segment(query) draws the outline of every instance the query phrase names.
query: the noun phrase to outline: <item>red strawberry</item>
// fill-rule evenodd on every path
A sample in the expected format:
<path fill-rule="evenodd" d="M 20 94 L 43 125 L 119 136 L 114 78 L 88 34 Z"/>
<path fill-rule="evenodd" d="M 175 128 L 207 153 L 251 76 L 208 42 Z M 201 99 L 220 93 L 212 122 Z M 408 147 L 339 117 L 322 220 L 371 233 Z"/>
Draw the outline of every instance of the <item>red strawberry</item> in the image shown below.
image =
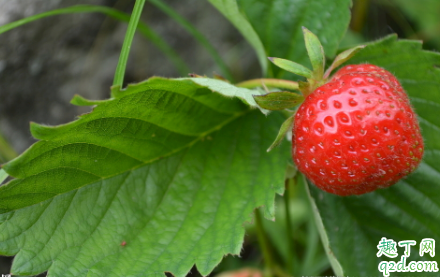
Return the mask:
<path fill-rule="evenodd" d="M 391 186 L 406 175 L 415 170 L 423 156 L 423 141 L 416 116 L 410 105 L 409 99 L 396 78 L 389 72 L 379 67 L 368 64 L 346 66 L 338 71 L 330 81 L 317 89 L 306 98 L 295 116 L 293 131 L 293 159 L 301 172 L 318 187 L 328 192 L 343 196 L 368 193 L 377 189 Z"/>

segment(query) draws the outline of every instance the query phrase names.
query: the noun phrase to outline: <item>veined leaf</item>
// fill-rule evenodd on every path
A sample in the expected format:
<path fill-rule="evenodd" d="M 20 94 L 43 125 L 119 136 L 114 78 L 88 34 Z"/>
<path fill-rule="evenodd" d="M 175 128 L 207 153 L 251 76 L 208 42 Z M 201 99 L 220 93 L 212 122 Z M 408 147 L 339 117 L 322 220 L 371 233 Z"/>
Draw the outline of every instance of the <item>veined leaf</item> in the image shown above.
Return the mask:
<path fill-rule="evenodd" d="M 310 65 L 305 46 L 301 27 L 304 26 L 316 35 L 320 40 L 328 57 L 333 57 L 336 53 L 339 42 L 344 35 L 348 26 L 350 19 L 350 14 L 351 0 L 297 0 L 293 1 L 289 0 L 238 0 L 240 8 L 244 12 L 263 43 L 268 56 L 287 59 L 306 66 Z M 287 79 L 284 72 L 273 67 L 276 77 Z M 298 79 L 298 77 L 291 74 L 294 79 Z"/>
<path fill-rule="evenodd" d="M 295 107 L 299 104 L 304 101 L 304 97 L 300 94 L 286 91 L 278 91 L 262 95 L 255 95 L 253 96 L 258 105 L 263 108 L 269 110 L 282 110 Z"/>
<path fill-rule="evenodd" d="M 328 251 L 332 256 L 336 274 L 355 276 L 374 276 L 383 274 L 378 271 L 379 261 L 384 260 L 399 261 L 404 249 L 397 246 L 399 258 L 391 259 L 383 256 L 379 258 L 375 255 L 378 251 L 377 246 L 382 237 L 396 241 L 415 240 L 417 245 L 412 247 L 411 255 L 407 260 L 406 266 L 410 261 L 421 260 L 440 262 L 439 255 L 432 257 L 426 254 L 421 258 L 418 253 L 420 243 L 423 238 L 431 238 L 440 241 L 440 153 L 440 119 L 438 112 L 440 105 L 440 72 L 437 67 L 440 63 L 440 54 L 422 50 L 420 41 L 397 40 L 395 36 L 390 36 L 368 45 L 348 62 L 352 64 L 368 62 L 382 67 L 395 74 L 409 95 L 418 115 L 425 143 L 425 157 L 416 172 L 392 187 L 375 191 L 361 196 L 341 197 L 324 192 L 310 184 L 311 196 L 317 207 L 317 215 L 322 221 L 323 240 Z M 438 272 L 399 272 L 399 276 L 438 276 Z M 328 243 L 324 240 L 328 236 Z"/>
<path fill-rule="evenodd" d="M 290 155 L 287 144 L 267 155 L 266 150 L 283 118 L 280 114 L 274 113 L 268 117 L 250 109 L 239 99 L 225 97 L 189 80 L 172 80 L 154 78 L 116 93 L 114 99 L 98 102 L 93 112 L 81 116 L 77 121 L 56 127 L 32 125 L 32 133 L 40 140 L 21 156 L 3 167 L 15 179 L 0 188 L 0 255 L 16 255 L 11 271 L 16 275 L 33 275 L 48 270 L 48 276 L 164 276 L 165 270 L 176 276 L 185 276 L 194 264 L 203 275 L 208 275 L 226 253 L 239 254 L 243 239 L 245 222 L 250 221 L 253 209 L 263 205 L 266 217 L 273 218 L 275 194 L 283 191 L 285 169 Z"/>
<path fill-rule="evenodd" d="M 249 89 L 235 86 L 226 82 L 216 79 L 199 77 L 197 78 L 181 78 L 182 80 L 187 79 L 191 80 L 196 83 L 200 85 L 204 86 L 225 96 L 230 97 L 237 97 L 245 102 L 245 103 L 254 108 L 259 108 L 264 114 L 268 114 L 269 110 L 264 109 L 258 105 L 252 95 L 262 95 L 266 93 L 261 90 Z"/>

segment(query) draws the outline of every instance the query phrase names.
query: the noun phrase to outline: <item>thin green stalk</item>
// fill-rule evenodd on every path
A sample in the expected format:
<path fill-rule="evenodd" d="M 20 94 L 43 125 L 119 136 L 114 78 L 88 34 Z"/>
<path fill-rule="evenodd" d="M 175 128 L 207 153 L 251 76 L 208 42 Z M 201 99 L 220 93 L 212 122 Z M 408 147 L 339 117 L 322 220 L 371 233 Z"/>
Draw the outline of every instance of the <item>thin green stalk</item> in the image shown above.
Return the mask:
<path fill-rule="evenodd" d="M 290 178 L 286 180 L 286 189 L 284 195 L 284 203 L 286 222 L 286 227 L 287 237 L 286 237 L 289 248 L 288 257 L 289 262 L 291 263 L 286 266 L 290 266 L 290 271 L 293 275 L 294 270 L 297 268 L 297 261 L 295 253 L 295 243 L 293 238 L 292 237 L 293 231 L 291 219 L 290 214 L 290 203 L 292 186 L 296 183 L 295 182 L 294 178 Z"/>
<path fill-rule="evenodd" d="M 246 88 L 253 88 L 265 86 L 273 88 L 278 88 L 292 90 L 297 90 L 299 89 L 298 84 L 297 82 L 286 80 L 280 79 L 262 78 L 260 79 L 253 79 L 245 81 L 235 84 L 235 86 Z"/>
<path fill-rule="evenodd" d="M 366 15 L 367 15 L 369 3 L 369 0 L 357 0 L 353 2 L 352 15 L 353 13 L 351 24 L 351 29 L 360 34 L 364 26 L 365 20 Z"/>
<path fill-rule="evenodd" d="M 18 156 L 18 155 L 14 149 L 12 147 L 6 140 L 2 135 L 0 132 L 0 161 L 2 162 L 6 162 L 13 159 Z"/>
<path fill-rule="evenodd" d="M 2 184 L 4 180 L 8 177 L 8 175 L 4 169 L 0 169 L 0 185 Z"/>
<path fill-rule="evenodd" d="M 304 272 L 312 267 L 314 259 L 318 250 L 319 244 L 319 236 L 316 227 L 314 226 L 313 217 L 310 217 L 310 218 L 307 223 L 307 240 L 306 245 L 307 245 L 304 257 L 303 266 L 303 270 Z"/>
<path fill-rule="evenodd" d="M 122 47 L 118 63 L 116 68 L 114 77 L 113 86 L 118 86 L 122 87 L 123 83 L 124 76 L 129 55 L 131 46 L 134 36 L 145 2 L 145 0 L 136 0 L 128 26 Z"/>
<path fill-rule="evenodd" d="M 109 7 L 89 5 L 78 5 L 69 7 L 45 12 L 31 16 L 0 26 L 0 34 L 33 21 L 47 17 L 64 14 L 87 13 L 98 12 L 120 21 L 129 22 L 130 16 L 125 13 Z M 172 61 L 180 74 L 185 75 L 190 71 L 185 63 L 174 50 L 172 47 L 168 45 L 166 41 L 161 38 L 158 34 L 148 27 L 148 25 L 143 22 L 139 22 L 137 29 Z"/>
<path fill-rule="evenodd" d="M 273 275 L 277 271 L 270 247 L 270 245 L 263 226 L 261 213 L 260 213 L 259 209 L 255 209 L 255 216 L 257 233 L 258 241 L 262 251 L 264 260 L 267 267 L 269 271 L 270 275 Z"/>
<path fill-rule="evenodd" d="M 199 42 L 208 52 L 210 54 L 225 77 L 233 83 L 233 77 L 231 72 L 228 67 L 225 63 L 222 58 L 214 47 L 203 34 L 196 29 L 193 25 L 170 7 L 160 0 L 148 0 L 153 4 L 173 19 L 178 23 Z"/>

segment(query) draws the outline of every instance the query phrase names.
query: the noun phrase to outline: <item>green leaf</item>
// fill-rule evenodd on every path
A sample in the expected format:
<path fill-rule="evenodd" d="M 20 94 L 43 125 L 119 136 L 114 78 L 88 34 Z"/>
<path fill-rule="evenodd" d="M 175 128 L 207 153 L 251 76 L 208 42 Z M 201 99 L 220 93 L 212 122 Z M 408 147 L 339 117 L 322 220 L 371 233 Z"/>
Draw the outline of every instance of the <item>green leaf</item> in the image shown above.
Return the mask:
<path fill-rule="evenodd" d="M 327 57 L 333 57 L 338 49 L 338 45 L 345 33 L 350 21 L 350 14 L 351 0 L 297 0 L 293 1 L 289 0 L 237 0 L 241 9 L 246 15 L 262 41 L 268 56 L 279 57 L 294 61 L 307 67 L 310 63 L 308 59 L 302 33 L 301 26 L 305 26 L 319 38 L 324 48 Z M 279 78 L 290 79 L 285 77 L 285 72 L 279 70 L 275 70 L 274 75 Z M 293 78 L 298 79 L 295 75 Z"/>
<path fill-rule="evenodd" d="M 290 155 L 289 146 L 285 144 L 269 155 L 265 151 L 283 118 L 280 114 L 274 113 L 267 117 L 257 111 L 252 111 L 239 99 L 225 97 L 189 80 L 172 80 L 154 78 L 116 93 L 115 98 L 98 103 L 92 112 L 81 116 L 77 121 L 56 127 L 49 127 L 33 124 L 32 133 L 40 140 L 21 156 L 3 167 L 15 179 L 0 188 L 0 255 L 16 255 L 11 271 L 15 275 L 34 275 L 48 270 L 48 276 L 164 276 L 165 271 L 177 276 L 185 276 L 195 264 L 202 275 L 207 275 L 227 253 L 238 255 L 242 246 L 245 222 L 250 222 L 253 209 L 262 205 L 266 216 L 273 219 L 275 193 L 283 192 L 285 169 Z"/>
<path fill-rule="evenodd" d="M 302 65 L 292 61 L 284 59 L 272 57 L 269 57 L 269 60 L 274 63 L 274 64 L 280 68 L 290 72 L 307 78 L 311 78 L 313 74 L 311 70 L 307 68 Z"/>
<path fill-rule="evenodd" d="M 330 67 L 327 70 L 324 76 L 324 79 L 327 79 L 329 77 L 333 70 L 349 60 L 358 52 L 365 47 L 365 45 L 361 45 L 353 48 L 348 49 L 337 55 Z"/>
<path fill-rule="evenodd" d="M 8 175 L 4 169 L 0 169 L 0 185 L 5 181 L 8 176 Z"/>
<path fill-rule="evenodd" d="M 321 80 L 324 74 L 325 60 L 325 56 L 323 48 L 317 36 L 304 27 L 302 27 L 303 29 L 304 38 L 305 44 L 310 61 L 312 65 L 313 71 L 313 76 L 315 80 Z"/>
<path fill-rule="evenodd" d="M 396 241 L 407 240 L 416 240 L 417 245 L 413 247 L 408 261 L 421 260 L 418 250 L 421 239 L 430 238 L 440 241 L 440 168 L 440 118 L 437 113 L 440 108 L 440 54 L 423 50 L 419 41 L 397 40 L 395 36 L 390 36 L 364 47 L 349 63 L 354 64 L 368 62 L 382 67 L 395 74 L 407 92 L 418 115 L 425 143 L 425 154 L 422 162 L 415 172 L 392 187 L 375 191 L 361 196 L 341 197 L 324 192 L 310 184 L 311 196 L 317 207 L 316 216 L 322 220 L 322 236 L 325 246 L 340 266 L 340 270 L 334 265 L 335 273 L 353 276 L 371 276 L 383 275 L 377 271 L 380 260 L 392 260 L 385 257 L 379 258 L 375 255 L 378 251 L 377 246 L 382 237 Z M 430 273 L 399 272 L 399 276 L 438 276 L 438 272 Z M 439 255 L 432 258 L 425 253 L 424 260 L 440 262 Z M 399 257 L 393 261 L 399 261 L 404 249 L 398 247 Z M 328 242 L 324 239 L 328 236 Z"/>
<path fill-rule="evenodd" d="M 261 66 L 263 76 L 267 74 L 267 66 L 266 53 L 263 45 L 258 35 L 252 26 L 246 18 L 240 11 L 236 0 L 208 0 L 214 6 L 235 26 L 254 49 Z"/>
<path fill-rule="evenodd" d="M 280 129 L 274 141 L 271 145 L 267 150 L 267 152 L 269 152 L 273 150 L 276 147 L 280 145 L 286 136 L 287 132 L 290 130 L 292 130 L 294 122 L 294 115 L 292 115 L 284 121 L 280 128 Z"/>
<path fill-rule="evenodd" d="M 238 87 L 228 83 L 221 80 L 201 77 L 197 78 L 181 78 L 178 80 L 190 80 L 200 85 L 204 86 L 225 96 L 230 97 L 237 97 L 242 100 L 248 105 L 254 108 L 259 108 L 262 113 L 266 114 L 270 112 L 263 108 L 258 105 L 253 97 L 255 95 L 261 95 L 266 92 L 259 90 L 253 90 L 245 88 Z"/>
<path fill-rule="evenodd" d="M 254 95 L 253 97 L 257 103 L 261 108 L 274 111 L 277 110 L 282 110 L 294 107 L 303 101 L 304 101 L 304 97 L 302 95 L 295 93 L 284 91 L 279 91 L 277 92 L 273 92 L 263 95 Z"/>

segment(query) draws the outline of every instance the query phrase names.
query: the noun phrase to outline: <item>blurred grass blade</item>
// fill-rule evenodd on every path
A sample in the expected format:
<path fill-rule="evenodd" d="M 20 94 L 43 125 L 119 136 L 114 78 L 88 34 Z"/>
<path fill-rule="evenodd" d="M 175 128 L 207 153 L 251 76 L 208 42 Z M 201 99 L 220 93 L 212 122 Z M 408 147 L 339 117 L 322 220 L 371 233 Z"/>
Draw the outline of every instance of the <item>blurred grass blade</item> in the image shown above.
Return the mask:
<path fill-rule="evenodd" d="M 262 42 L 259 36 L 253 27 L 251 23 L 247 20 L 246 16 L 241 13 L 236 0 L 209 0 L 209 2 L 219 10 L 240 32 L 254 49 L 255 50 L 262 69 L 263 76 L 267 76 L 267 72 L 268 64 L 266 58 L 266 52 Z"/>
<path fill-rule="evenodd" d="M 130 15 L 112 8 L 102 6 L 88 5 L 77 5 L 66 8 L 58 9 L 34 15 L 0 26 L 0 34 L 1 34 L 15 28 L 42 18 L 63 14 L 84 13 L 91 13 L 95 12 L 102 13 L 114 19 L 124 22 L 129 22 Z M 146 24 L 140 21 L 137 27 L 139 32 L 143 35 L 168 57 L 177 69 L 181 75 L 185 75 L 190 71 L 188 67 L 185 63 L 171 47 L 155 32 Z"/>
<path fill-rule="evenodd" d="M 178 23 L 199 42 L 208 52 L 214 60 L 220 69 L 222 73 L 228 80 L 233 81 L 232 74 L 228 67 L 225 63 L 222 58 L 214 47 L 203 34 L 196 29 L 192 24 L 179 14 L 161 0 L 148 0 L 153 4 L 173 19 Z"/>
<path fill-rule="evenodd" d="M 17 155 L 17 154 L 10 144 L 8 143 L 1 133 L 0 134 L 0 162 L 3 163 L 13 159 L 18 156 Z"/>
<path fill-rule="evenodd" d="M 5 170 L 1 169 L 0 170 L 0 185 L 2 184 L 5 179 L 9 176 L 6 172 Z"/>
<path fill-rule="evenodd" d="M 114 75 L 113 86 L 118 86 L 122 87 L 126 68 L 126 64 L 127 64 L 132 42 L 133 42 L 134 35 L 136 31 L 138 24 L 145 2 L 145 0 L 136 0 L 129 22 L 125 35 L 117 66 Z"/>

